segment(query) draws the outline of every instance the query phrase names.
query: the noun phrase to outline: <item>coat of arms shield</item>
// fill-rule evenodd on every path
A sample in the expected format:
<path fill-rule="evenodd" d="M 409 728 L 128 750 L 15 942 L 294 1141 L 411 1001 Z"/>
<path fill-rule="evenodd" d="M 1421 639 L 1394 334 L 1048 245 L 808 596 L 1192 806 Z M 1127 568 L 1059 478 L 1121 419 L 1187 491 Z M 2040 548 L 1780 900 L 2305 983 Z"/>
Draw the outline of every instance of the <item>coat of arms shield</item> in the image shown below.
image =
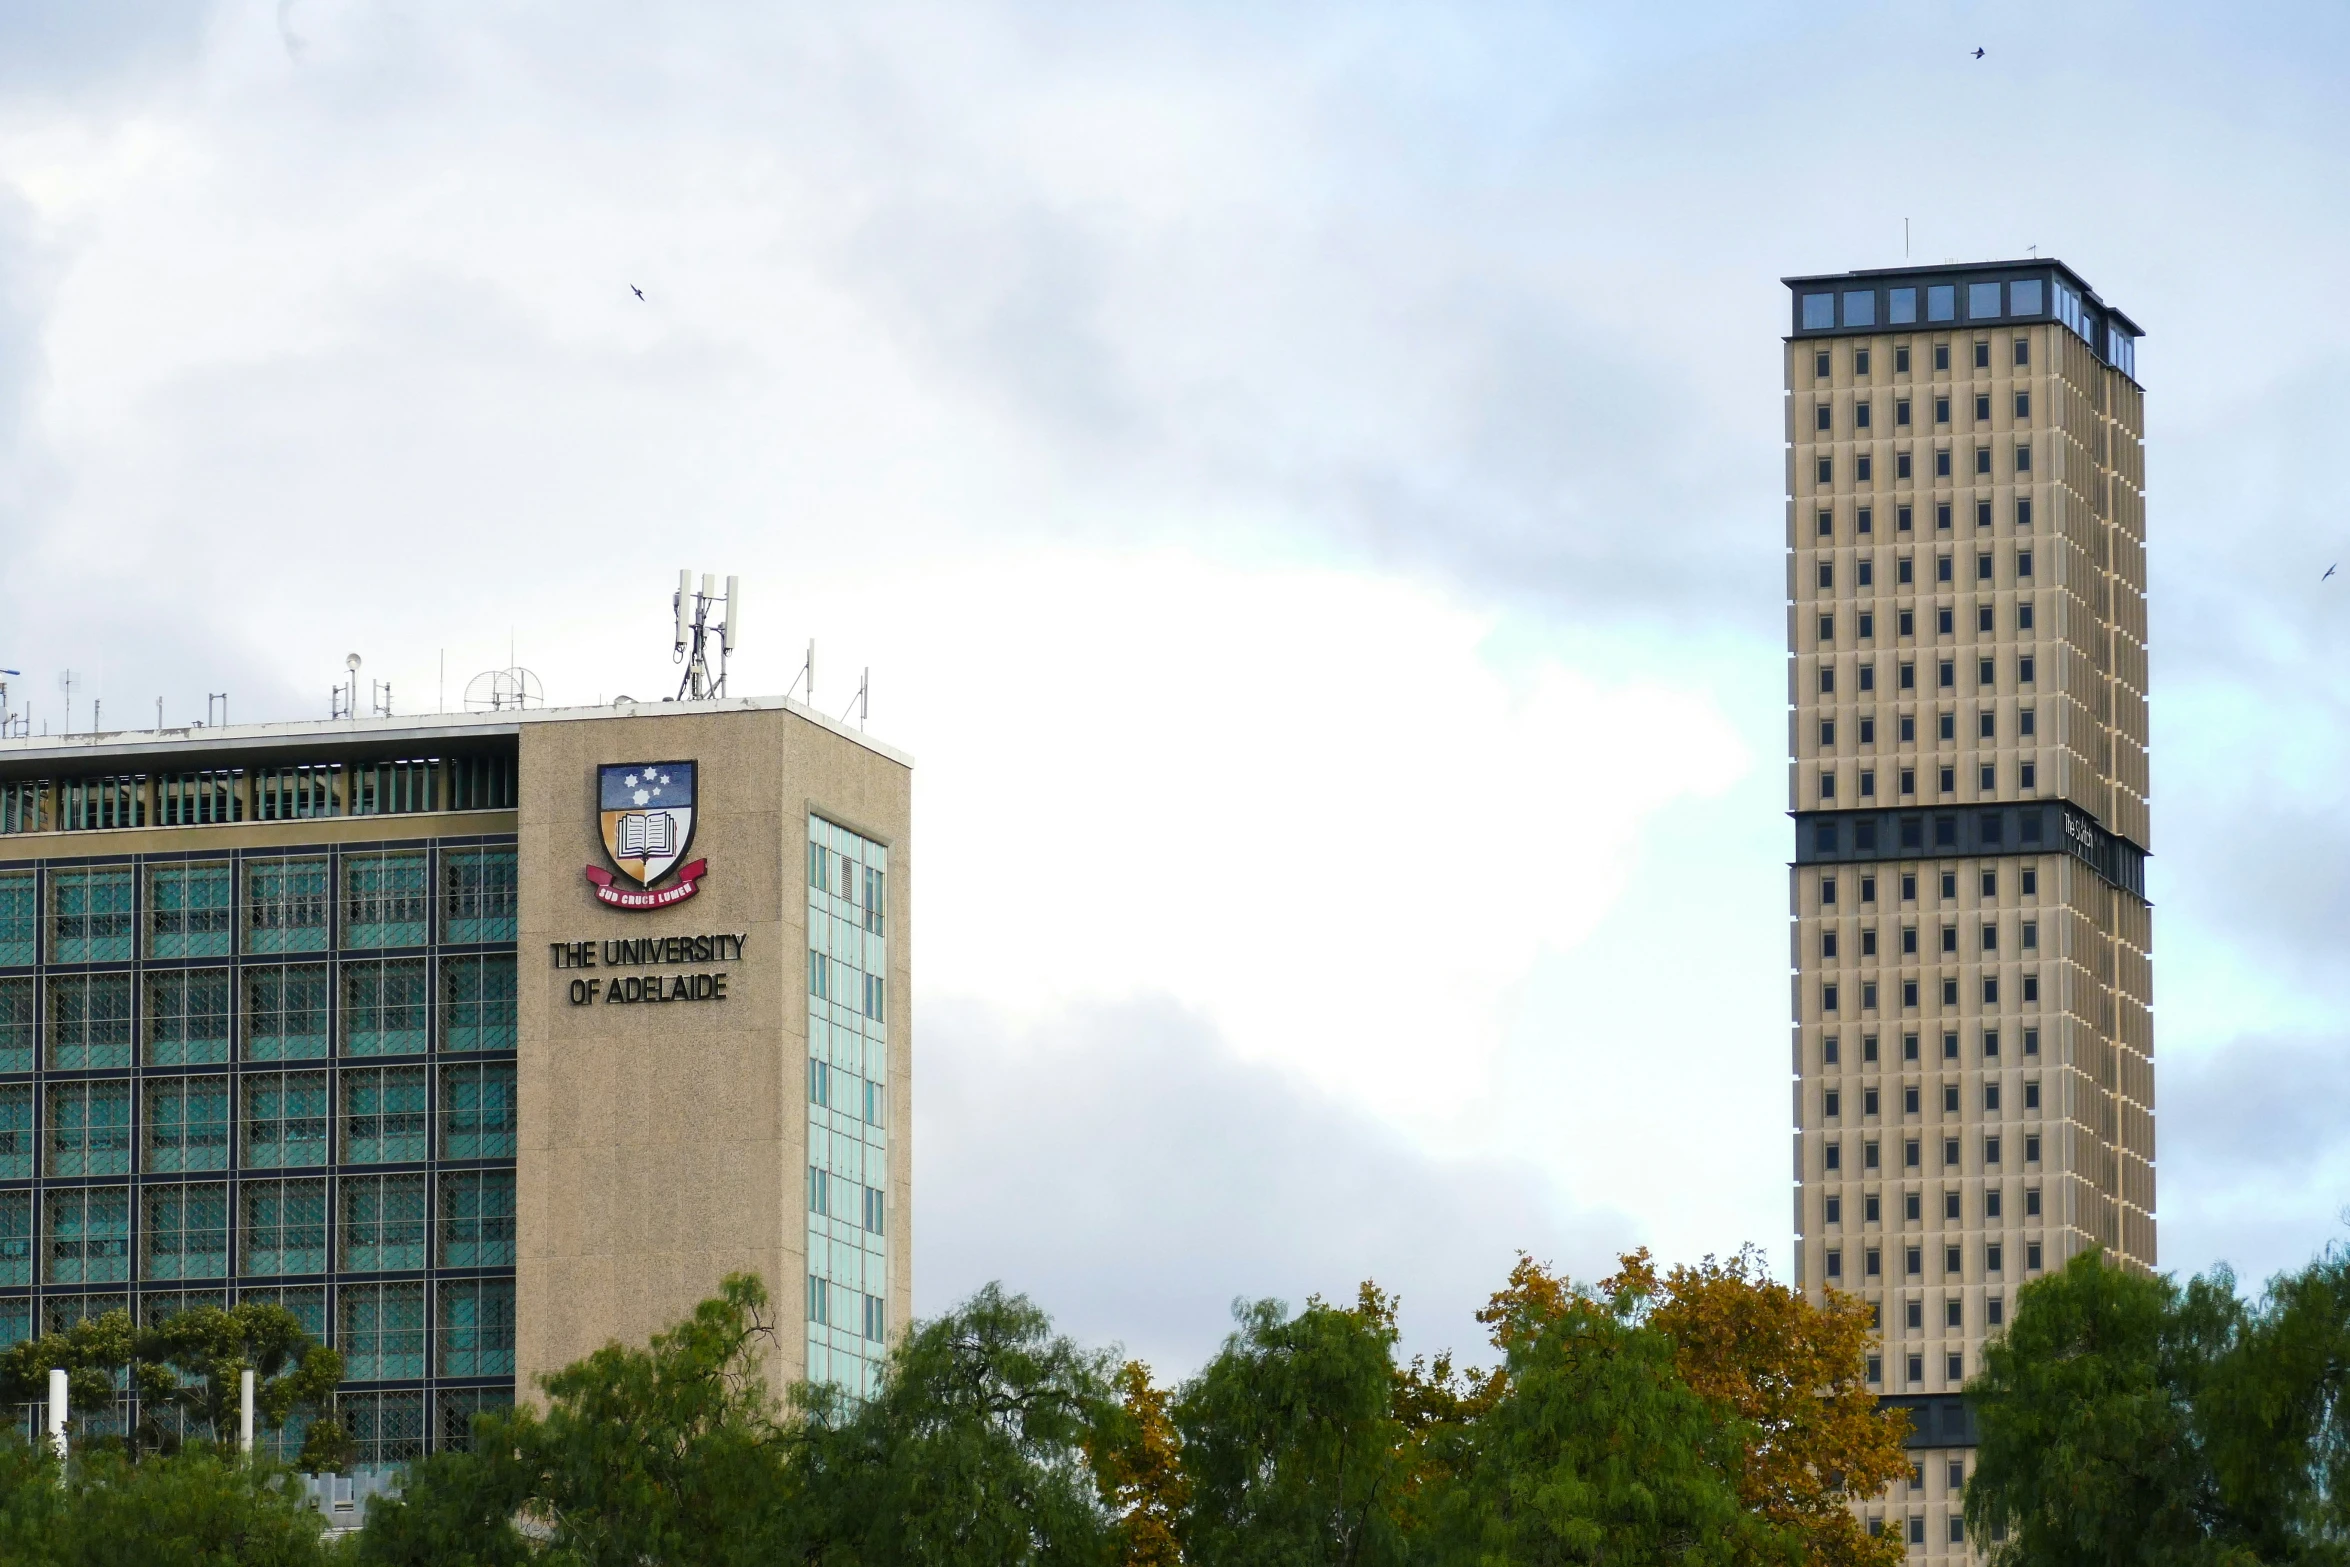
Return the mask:
<path fill-rule="evenodd" d="M 671 761 L 646 764 L 612 764 L 599 767 L 600 820 L 603 845 L 617 870 L 647 890 L 684 860 L 692 839 L 695 821 L 696 764 L 691 761 Z"/>

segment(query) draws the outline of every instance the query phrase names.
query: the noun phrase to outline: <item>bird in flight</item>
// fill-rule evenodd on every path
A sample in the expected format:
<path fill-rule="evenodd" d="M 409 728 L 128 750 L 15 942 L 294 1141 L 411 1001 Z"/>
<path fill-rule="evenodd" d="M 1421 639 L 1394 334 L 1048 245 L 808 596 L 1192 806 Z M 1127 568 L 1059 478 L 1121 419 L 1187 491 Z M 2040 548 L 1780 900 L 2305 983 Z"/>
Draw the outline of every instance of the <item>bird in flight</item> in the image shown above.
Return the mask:
<path fill-rule="evenodd" d="M 646 298 L 641 288 L 631 284 L 632 291 L 640 301 Z"/>
<path fill-rule="evenodd" d="M 2338 568 L 2338 563 L 2335 565 L 2330 565 L 2326 573 L 2321 576 L 2321 581 L 2329 579 L 2335 573 Z"/>
<path fill-rule="evenodd" d="M 1985 49 L 1979 46 L 1973 53 L 1973 58 L 1980 59 L 1985 56 Z"/>

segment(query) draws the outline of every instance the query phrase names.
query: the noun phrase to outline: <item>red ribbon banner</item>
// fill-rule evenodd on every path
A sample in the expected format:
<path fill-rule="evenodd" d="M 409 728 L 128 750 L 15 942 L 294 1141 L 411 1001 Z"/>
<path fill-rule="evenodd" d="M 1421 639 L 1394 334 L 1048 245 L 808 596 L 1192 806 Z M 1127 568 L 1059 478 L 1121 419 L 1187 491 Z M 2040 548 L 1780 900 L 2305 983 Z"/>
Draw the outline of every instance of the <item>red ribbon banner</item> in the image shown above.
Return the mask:
<path fill-rule="evenodd" d="M 620 909 L 640 911 L 669 907 L 695 895 L 698 889 L 698 881 L 706 875 L 706 860 L 697 860 L 680 868 L 676 884 L 656 890 L 632 891 L 614 887 L 614 873 L 595 865 L 585 866 L 585 875 L 594 886 L 594 895 L 601 902 Z"/>

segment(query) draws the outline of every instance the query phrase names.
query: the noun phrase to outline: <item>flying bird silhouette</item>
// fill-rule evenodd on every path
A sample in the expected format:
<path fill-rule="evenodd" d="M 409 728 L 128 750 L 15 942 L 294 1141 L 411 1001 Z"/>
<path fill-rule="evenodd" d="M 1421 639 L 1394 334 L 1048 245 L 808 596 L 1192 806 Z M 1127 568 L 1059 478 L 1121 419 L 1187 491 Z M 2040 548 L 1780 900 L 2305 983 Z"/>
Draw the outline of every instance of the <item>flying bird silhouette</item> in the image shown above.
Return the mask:
<path fill-rule="evenodd" d="M 1973 53 L 1973 58 L 1980 59 L 1985 56 L 1985 49 L 1979 46 Z"/>
<path fill-rule="evenodd" d="M 2321 581 L 2329 579 L 2335 573 L 2338 568 L 2338 563 L 2335 565 L 2330 565 L 2326 573 L 2321 576 Z"/>
<path fill-rule="evenodd" d="M 642 300 L 646 297 L 641 289 L 635 285 L 631 284 L 632 291 L 638 299 Z"/>

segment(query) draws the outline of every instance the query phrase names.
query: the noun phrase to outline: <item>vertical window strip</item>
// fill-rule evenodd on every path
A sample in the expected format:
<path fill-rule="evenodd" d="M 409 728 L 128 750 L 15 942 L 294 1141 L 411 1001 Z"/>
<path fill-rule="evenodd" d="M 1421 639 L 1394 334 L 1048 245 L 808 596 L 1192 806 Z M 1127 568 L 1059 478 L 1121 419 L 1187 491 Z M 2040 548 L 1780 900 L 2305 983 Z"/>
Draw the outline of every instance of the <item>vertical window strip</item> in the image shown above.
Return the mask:
<path fill-rule="evenodd" d="M 513 1170 L 459 1170 L 440 1173 L 437 1256 L 440 1266 L 461 1268 L 511 1266 L 515 1263 L 515 1178 Z"/>
<path fill-rule="evenodd" d="M 56 1070 L 112 1069 L 132 1065 L 132 975 L 125 971 L 88 974 L 51 975 L 48 987 L 49 1015 L 49 1066 Z"/>
<path fill-rule="evenodd" d="M 319 1167 L 328 1163 L 328 1080 L 324 1071 L 246 1073 L 241 1084 L 244 1100 L 241 1164 L 254 1169 Z"/>
<path fill-rule="evenodd" d="M 168 864 L 151 867 L 148 876 L 148 953 L 157 958 L 211 957 L 226 956 L 232 951 L 234 911 L 231 866 L 223 862 L 208 864 Z"/>
<path fill-rule="evenodd" d="M 221 968 L 151 970 L 145 976 L 145 1059 L 150 1066 L 178 1066 L 225 1063 L 229 1058 L 232 989 L 229 969 Z"/>
<path fill-rule="evenodd" d="M 244 1058 L 259 1061 L 287 1061 L 321 1059 L 329 1053 L 329 968 L 323 963 L 254 965 L 244 969 Z"/>
<path fill-rule="evenodd" d="M 31 1072 L 34 1068 L 36 1038 L 35 979 L 27 977 L 0 978 L 0 1072 Z"/>
<path fill-rule="evenodd" d="M 318 1274 L 326 1271 L 326 1180 L 314 1179 L 248 1180 L 240 1183 L 241 1225 L 239 1272 L 248 1275 Z M 323 1297 L 321 1293 L 318 1321 L 305 1324 L 314 1335 L 324 1337 Z"/>
<path fill-rule="evenodd" d="M 517 1144 L 516 1081 L 513 1064 L 473 1063 L 442 1068 L 442 1158 L 455 1160 L 515 1157 Z"/>
<path fill-rule="evenodd" d="M 418 958 L 348 962 L 343 965 L 342 1008 L 342 1054 L 353 1056 L 419 1054 L 429 1047 L 427 960 Z"/>
<path fill-rule="evenodd" d="M 386 1068 L 346 1068 L 341 1075 L 342 1109 L 342 1161 L 353 1164 L 423 1161 L 428 1155 L 427 1075 L 424 1067 L 390 1067 Z"/>
<path fill-rule="evenodd" d="M 245 868 L 244 950 L 261 955 L 323 951 L 327 948 L 330 908 L 328 859 L 324 855 L 247 860 Z"/>
<path fill-rule="evenodd" d="M 442 850 L 442 940 L 459 944 L 514 940 L 517 932 L 518 851 L 510 845 Z"/>
<path fill-rule="evenodd" d="M 421 851 L 346 854 L 343 859 L 342 947 L 361 949 L 421 946 L 429 939 L 429 886 L 427 856 Z"/>
<path fill-rule="evenodd" d="M 36 961 L 37 927 L 37 878 L 31 871 L 0 874 L 0 966 L 30 966 Z"/>
<path fill-rule="evenodd" d="M 145 1100 L 143 1168 L 152 1173 L 188 1173 L 226 1169 L 230 1133 L 230 1080 L 224 1075 L 185 1078 L 149 1079 L 145 1086 Z"/>
<path fill-rule="evenodd" d="M 500 1051 L 516 1049 L 518 994 L 516 959 L 513 954 L 452 954 L 442 958 L 442 1049 L 451 1052 Z"/>
<path fill-rule="evenodd" d="M 159 1280 L 224 1278 L 228 1272 L 228 1196 L 225 1182 L 153 1183 L 143 1188 L 142 1277 Z"/>
<path fill-rule="evenodd" d="M 133 956 L 135 873 L 128 865 L 55 870 L 51 874 L 51 902 L 50 961 L 57 963 L 126 962 Z"/>

